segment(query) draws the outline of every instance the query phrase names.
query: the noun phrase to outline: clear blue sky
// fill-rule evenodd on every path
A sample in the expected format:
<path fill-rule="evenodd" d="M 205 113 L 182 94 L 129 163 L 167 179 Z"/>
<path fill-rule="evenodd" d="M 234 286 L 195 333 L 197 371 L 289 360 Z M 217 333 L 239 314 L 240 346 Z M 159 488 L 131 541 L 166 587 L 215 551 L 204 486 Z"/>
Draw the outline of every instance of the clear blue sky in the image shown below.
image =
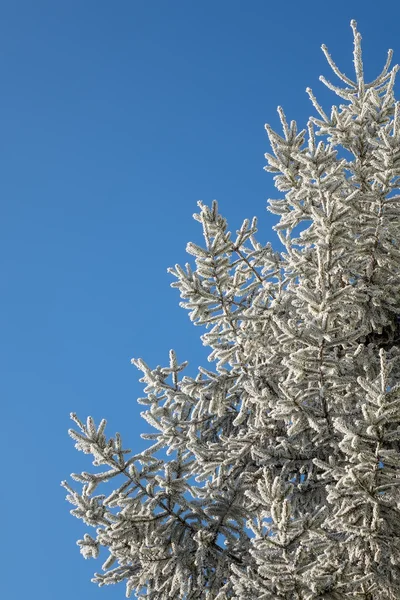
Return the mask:
<path fill-rule="evenodd" d="M 259 241 L 277 243 L 265 199 L 276 196 L 271 176 L 263 171 L 268 143 L 263 123 L 279 124 L 275 109 L 279 103 L 302 127 L 313 110 L 304 89 L 310 85 L 328 110 L 334 100 L 317 80 L 320 73 L 332 78 L 319 46 L 325 42 L 345 73 L 352 73 L 352 37 L 349 21 L 355 18 L 363 35 L 367 77 L 373 78 L 383 65 L 388 47 L 395 49 L 395 61 L 400 61 L 399 24 L 400 6 L 393 0 L 380 4 L 368 0 L 348 2 L 229 0 L 176 1 L 98 0 L 14 0 L 0 3 L 1 303 L 1 374 L 3 470 L 0 506 L 3 517 L 0 553 L 3 557 L 0 596 L 12 600 L 28 597 L 48 600 L 124 598 L 124 586 L 98 589 L 89 579 L 101 564 L 83 560 L 75 543 L 88 529 L 70 515 L 60 482 L 72 472 L 90 468 L 89 457 L 77 453 L 67 433 L 70 411 L 109 419 L 109 434 L 120 431 L 127 447 L 142 448 L 140 410 L 135 399 L 143 394 L 137 369 L 129 364 L 131 357 L 141 357 L 152 366 L 167 364 L 169 348 L 175 348 L 179 360 L 189 359 L 192 376 L 207 354 L 199 339 L 201 330 L 192 326 L 166 271 L 168 266 L 186 263 L 185 242 L 201 240 L 199 225 L 191 218 L 199 198 L 209 204 L 215 197 L 234 232 L 246 217 L 259 216 Z"/>

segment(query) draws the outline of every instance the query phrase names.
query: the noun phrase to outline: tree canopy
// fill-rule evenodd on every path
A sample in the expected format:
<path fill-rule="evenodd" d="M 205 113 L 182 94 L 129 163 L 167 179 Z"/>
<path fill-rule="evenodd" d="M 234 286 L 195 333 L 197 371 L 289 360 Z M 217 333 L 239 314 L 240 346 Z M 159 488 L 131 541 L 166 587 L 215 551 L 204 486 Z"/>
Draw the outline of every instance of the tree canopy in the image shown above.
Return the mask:
<path fill-rule="evenodd" d="M 301 131 L 278 107 L 282 130 L 279 134 L 266 125 L 271 148 L 265 169 L 272 174 L 281 198 L 270 200 L 268 209 L 280 218 L 275 228 L 285 249 L 280 253 L 256 241 L 257 219 L 247 220 L 233 236 L 215 201 L 210 207 L 200 202 L 196 218 L 204 232 L 204 245 L 187 244 L 195 263 L 169 269 L 193 324 L 207 328 L 201 337 L 215 370 L 200 367 L 195 379 L 184 374 L 185 366 L 171 349 L 168 366 L 151 368 L 141 358 L 132 361 L 143 372 L 146 396 L 137 400 L 146 407 L 142 416 L 156 431 L 141 436 L 150 441 L 148 449 L 136 455 L 125 448 L 118 433 L 110 439 L 105 434 L 105 419 L 97 427 L 90 416 L 84 424 L 75 414 L 71 415 L 76 427 L 69 432 L 78 449 L 93 456 L 94 471 L 71 475 L 83 487 L 79 492 L 63 481 L 74 515 L 96 530 L 93 537 L 87 533 L 78 542 L 84 558 L 96 558 L 102 546 L 110 554 L 93 581 L 101 585 L 126 582 L 127 595 L 153 600 L 343 600 L 350 597 L 366 600 L 398 600 L 400 596 L 400 194 L 400 107 L 393 93 L 398 66 L 391 68 L 392 50 L 380 75 L 368 84 L 364 79 L 360 35 L 353 20 L 355 77 L 351 79 L 339 70 L 324 45 L 322 49 L 340 84 L 320 79 L 342 102 L 326 114 L 311 90 L 307 90 L 316 114 Z M 113 481 L 112 493 L 97 494 L 98 486 Z"/>

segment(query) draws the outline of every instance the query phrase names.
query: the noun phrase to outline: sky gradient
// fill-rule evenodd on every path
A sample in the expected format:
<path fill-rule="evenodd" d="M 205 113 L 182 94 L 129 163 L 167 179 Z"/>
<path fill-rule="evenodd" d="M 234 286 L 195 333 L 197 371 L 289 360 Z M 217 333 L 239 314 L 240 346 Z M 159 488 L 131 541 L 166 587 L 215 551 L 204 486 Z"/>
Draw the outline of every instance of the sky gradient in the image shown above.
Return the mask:
<path fill-rule="evenodd" d="M 209 205 L 215 197 L 233 232 L 248 218 L 259 216 L 259 241 L 279 247 L 277 236 L 270 228 L 276 221 L 266 210 L 266 199 L 279 197 L 271 176 L 263 171 L 268 144 L 264 122 L 278 128 L 277 104 L 303 128 L 314 111 L 304 89 L 310 86 L 328 112 L 336 99 L 318 80 L 320 73 L 334 80 L 319 46 L 324 42 L 342 70 L 349 75 L 353 74 L 351 18 L 356 18 L 362 36 L 367 80 L 375 77 L 383 66 L 388 48 L 395 49 L 394 62 L 400 62 L 399 24 L 400 8 L 394 0 L 385 3 L 386 16 L 380 15 L 376 1 L 282 2 L 223 0 L 183 1 L 15 0 L 0 3 L 1 267 L 1 339 L 0 352 L 2 415 L 0 423 L 4 462 L 0 507 L 3 518 L 1 554 L 5 567 L 0 580 L 0 597 L 16 600 L 26 597 L 48 600 L 124 598 L 124 585 L 99 589 L 89 581 L 102 563 L 82 559 L 75 541 L 91 530 L 71 516 L 60 481 L 74 471 L 90 470 L 90 458 L 77 452 L 67 434 L 70 412 L 107 419 L 109 435 L 119 430 L 125 445 L 136 451 L 146 446 L 138 435 L 149 427 L 141 419 L 136 399 L 144 394 L 139 371 L 129 363 L 132 357 L 142 357 L 150 366 L 167 365 L 169 348 L 176 350 L 179 361 L 189 360 L 188 374 L 194 376 L 199 363 L 207 367 L 207 351 L 200 342 L 201 329 L 194 327 L 183 309 L 166 268 L 192 260 L 184 253 L 187 241 L 202 242 L 200 225 L 191 218 L 200 199 Z"/>

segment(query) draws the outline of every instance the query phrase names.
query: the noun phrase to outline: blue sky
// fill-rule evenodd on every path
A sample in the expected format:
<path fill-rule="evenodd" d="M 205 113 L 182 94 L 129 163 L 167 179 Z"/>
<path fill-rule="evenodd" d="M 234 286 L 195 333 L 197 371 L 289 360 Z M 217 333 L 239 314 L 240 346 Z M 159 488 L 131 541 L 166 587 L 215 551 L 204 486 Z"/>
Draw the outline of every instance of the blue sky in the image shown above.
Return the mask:
<path fill-rule="evenodd" d="M 0 508 L 3 516 L 1 553 L 5 567 L 0 580 L 0 595 L 10 600 L 26 597 L 65 600 L 73 595 L 87 599 L 124 598 L 124 586 L 98 589 L 89 579 L 101 564 L 83 560 L 75 543 L 88 529 L 71 516 L 59 483 L 73 471 L 89 470 L 89 458 L 78 454 L 67 434 L 70 412 L 108 419 L 108 433 L 120 432 L 126 446 L 136 450 L 145 446 L 139 435 L 144 429 L 136 399 L 144 394 L 139 372 L 130 363 L 131 357 L 141 357 L 152 366 L 168 364 L 168 349 L 175 348 L 179 361 L 189 360 L 189 374 L 194 375 L 199 364 L 207 366 L 205 350 L 185 311 L 178 306 L 179 291 L 171 289 L 166 267 L 187 262 L 185 248 L 187 241 L 201 242 L 201 230 L 192 217 L 198 199 L 210 204 L 215 197 L 233 232 L 246 217 L 259 216 L 259 240 L 279 247 L 266 206 L 267 197 L 277 198 L 270 175 L 263 171 L 268 143 L 263 123 L 278 127 L 277 104 L 303 127 L 313 110 L 304 90 L 309 84 L 327 109 L 336 101 L 317 80 L 320 73 L 332 78 L 319 45 L 325 43 L 345 73 L 352 73 L 352 37 L 349 21 L 355 17 L 363 36 L 367 78 L 375 77 L 384 63 L 388 47 L 395 49 L 395 61 L 400 61 L 398 30 L 400 11 L 396 1 L 385 2 L 386 17 L 380 16 L 376 2 L 270 2 L 258 0 L 148 1 L 71 0 L 67 2 L 14 0 L 0 3 L 1 284 L 1 369 L 3 468 Z"/>

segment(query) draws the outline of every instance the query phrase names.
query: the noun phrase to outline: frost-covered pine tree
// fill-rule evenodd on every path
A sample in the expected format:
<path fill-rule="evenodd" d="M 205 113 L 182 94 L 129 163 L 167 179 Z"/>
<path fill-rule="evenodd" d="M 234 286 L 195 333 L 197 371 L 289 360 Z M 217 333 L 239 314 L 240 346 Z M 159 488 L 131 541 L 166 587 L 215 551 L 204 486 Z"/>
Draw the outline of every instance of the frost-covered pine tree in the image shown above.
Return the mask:
<path fill-rule="evenodd" d="M 179 363 L 171 350 L 168 367 L 150 368 L 141 358 L 132 361 L 142 371 L 146 397 L 138 399 L 147 409 L 141 414 L 156 432 L 142 436 L 151 441 L 146 451 L 134 455 L 123 446 L 119 434 L 107 439 L 104 419 L 97 428 L 90 416 L 85 424 L 72 414 L 76 427 L 69 432 L 79 450 L 92 455 L 97 471 L 71 475 L 83 488 L 80 493 L 64 482 L 75 516 L 96 529 L 93 537 L 87 533 L 78 543 L 84 558 L 97 557 L 102 547 L 109 555 L 94 581 L 101 585 L 125 581 L 128 595 L 151 600 L 344 600 L 398 600 L 400 596 L 400 243 L 400 109 L 393 92 L 397 67 L 390 69 L 392 51 L 381 74 L 369 84 L 364 81 L 360 35 L 353 20 L 355 79 L 343 74 L 322 45 L 330 67 L 341 82 L 338 87 L 320 78 L 342 101 L 327 116 L 311 90 L 307 90 L 316 113 L 303 132 L 278 109 L 284 135 L 266 127 L 273 154 L 265 155 L 282 199 L 269 201 L 269 211 L 281 217 L 275 228 L 286 251 L 281 253 L 256 241 L 256 219 L 246 221 L 233 237 L 214 200 L 211 209 L 199 201 L 199 213 L 193 216 L 203 228 L 205 242 L 202 247 L 190 243 L 187 248 L 197 265 L 169 269 L 194 324 L 207 326 L 201 341 L 210 348 L 214 370 L 200 367 L 196 379 L 182 375 L 187 363 Z M 113 481 L 113 492 L 97 496 L 98 486 Z M 293 238 L 292 231 L 303 223 L 299 237 Z"/>

